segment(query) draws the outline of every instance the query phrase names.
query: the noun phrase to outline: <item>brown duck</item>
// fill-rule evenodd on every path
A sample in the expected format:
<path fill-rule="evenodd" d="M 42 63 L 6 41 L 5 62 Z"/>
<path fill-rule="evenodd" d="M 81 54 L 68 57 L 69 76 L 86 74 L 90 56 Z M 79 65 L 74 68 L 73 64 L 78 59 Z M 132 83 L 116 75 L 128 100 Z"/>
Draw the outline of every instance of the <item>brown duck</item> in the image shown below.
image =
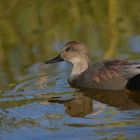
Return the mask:
<path fill-rule="evenodd" d="M 47 64 L 52 63 L 63 61 L 67 61 L 73 64 L 73 66 L 71 74 L 69 78 L 69 82 L 71 86 L 73 86 L 81 88 L 104 89 L 109 90 L 122 90 L 127 88 L 128 89 L 140 89 L 140 62 L 131 61 L 124 59 L 115 59 L 102 61 L 98 63 L 92 65 L 90 60 L 88 48 L 83 44 L 79 42 L 75 41 L 71 41 L 67 43 L 66 43 L 63 48 L 61 54 L 54 58 L 46 62 Z"/>

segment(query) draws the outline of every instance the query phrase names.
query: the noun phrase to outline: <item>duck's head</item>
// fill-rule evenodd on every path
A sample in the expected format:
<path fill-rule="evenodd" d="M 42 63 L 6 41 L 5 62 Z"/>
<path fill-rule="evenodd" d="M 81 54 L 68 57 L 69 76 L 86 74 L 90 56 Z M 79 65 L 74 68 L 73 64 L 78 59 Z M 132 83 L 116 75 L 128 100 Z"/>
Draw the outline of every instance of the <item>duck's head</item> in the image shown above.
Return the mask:
<path fill-rule="evenodd" d="M 89 51 L 87 47 L 83 44 L 79 42 L 75 41 L 69 41 L 71 42 L 67 42 L 64 46 L 64 47 L 61 52 L 58 56 L 45 62 L 47 64 L 59 62 L 63 61 L 67 61 L 73 64 L 74 66 L 74 64 L 78 64 L 83 62 L 88 64 L 89 62 Z"/>

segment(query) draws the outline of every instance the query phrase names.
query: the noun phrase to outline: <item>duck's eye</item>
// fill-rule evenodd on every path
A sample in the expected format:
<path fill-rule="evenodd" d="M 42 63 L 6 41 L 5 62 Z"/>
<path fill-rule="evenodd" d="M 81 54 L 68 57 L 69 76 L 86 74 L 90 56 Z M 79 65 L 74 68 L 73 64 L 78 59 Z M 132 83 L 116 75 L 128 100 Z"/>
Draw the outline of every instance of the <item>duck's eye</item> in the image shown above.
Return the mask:
<path fill-rule="evenodd" d="M 73 48 L 67 47 L 65 51 L 68 52 L 68 51 L 72 51 L 72 49 Z"/>

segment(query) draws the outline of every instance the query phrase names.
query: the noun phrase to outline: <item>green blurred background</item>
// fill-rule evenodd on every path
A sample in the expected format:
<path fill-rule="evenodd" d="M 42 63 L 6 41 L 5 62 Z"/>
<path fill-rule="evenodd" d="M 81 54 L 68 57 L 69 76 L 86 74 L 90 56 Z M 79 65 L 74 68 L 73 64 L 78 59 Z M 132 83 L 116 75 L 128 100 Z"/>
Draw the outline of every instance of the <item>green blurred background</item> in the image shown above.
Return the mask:
<path fill-rule="evenodd" d="M 140 51 L 140 0 L 0 0 L 0 80 L 0 84 L 1 86 L 5 85 L 10 82 L 17 79 L 22 75 L 26 75 L 28 68 L 32 65 L 41 62 L 43 62 L 56 54 L 66 41 L 75 40 L 81 41 L 89 46 L 96 60 L 106 58 L 106 59 L 114 57 L 122 57 L 135 59 L 139 59 Z"/>

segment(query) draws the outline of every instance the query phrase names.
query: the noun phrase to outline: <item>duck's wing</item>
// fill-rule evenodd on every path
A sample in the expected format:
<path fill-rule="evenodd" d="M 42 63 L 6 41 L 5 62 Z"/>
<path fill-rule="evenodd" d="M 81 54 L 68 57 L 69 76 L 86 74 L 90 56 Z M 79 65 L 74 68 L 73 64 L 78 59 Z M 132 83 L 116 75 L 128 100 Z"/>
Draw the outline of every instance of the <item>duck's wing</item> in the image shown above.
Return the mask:
<path fill-rule="evenodd" d="M 97 86 L 102 84 L 103 82 L 103 85 L 107 85 L 114 86 L 118 84 L 119 84 L 120 88 L 124 87 L 130 79 L 134 77 L 135 76 L 140 74 L 140 63 L 132 61 L 131 61 L 124 59 L 112 59 L 114 60 L 109 60 L 103 61 L 100 63 L 96 64 L 96 66 L 97 68 L 92 76 L 92 80 L 96 83 L 97 83 Z"/>
<path fill-rule="evenodd" d="M 111 60 L 106 60 L 99 63 L 92 67 L 96 67 L 96 69 L 93 75 L 92 74 L 92 79 L 96 82 L 100 82 L 106 80 L 113 79 L 111 78 L 119 77 L 123 75 L 122 70 L 123 67 L 127 66 L 130 62 L 130 61 L 123 59 L 115 59 Z"/>

